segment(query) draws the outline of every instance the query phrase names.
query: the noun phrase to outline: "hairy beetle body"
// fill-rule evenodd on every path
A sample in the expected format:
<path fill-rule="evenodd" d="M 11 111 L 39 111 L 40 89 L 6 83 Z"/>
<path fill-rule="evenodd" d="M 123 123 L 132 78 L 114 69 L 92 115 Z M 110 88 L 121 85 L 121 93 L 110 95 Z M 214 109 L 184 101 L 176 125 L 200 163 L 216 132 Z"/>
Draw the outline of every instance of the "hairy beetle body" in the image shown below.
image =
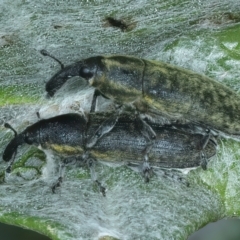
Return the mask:
<path fill-rule="evenodd" d="M 212 132 L 237 139 L 240 137 L 240 96 L 229 88 L 208 77 L 162 62 L 142 59 L 129 56 L 114 55 L 112 56 L 102 56 L 92 57 L 78 62 L 63 68 L 50 79 L 46 85 L 46 90 L 51 96 L 70 78 L 74 76 L 79 76 L 87 80 L 91 86 L 95 87 L 102 95 L 120 104 L 132 104 L 141 113 L 159 123 L 170 123 L 178 121 L 185 123 L 191 122 L 206 128 L 210 128 Z"/>
<path fill-rule="evenodd" d="M 89 80 L 90 84 L 101 92 L 107 97 L 118 103 L 132 103 L 139 111 L 147 114 L 152 112 L 161 115 L 161 113 L 169 119 L 182 120 L 198 123 L 217 131 L 228 134 L 233 137 L 239 137 L 240 133 L 240 97 L 235 92 L 221 84 L 205 76 L 165 63 L 154 61 L 136 59 L 131 57 L 114 56 L 103 58 L 104 66 L 108 66 L 102 71 L 102 70 L 91 79 Z"/>
<path fill-rule="evenodd" d="M 89 114 L 87 121 L 82 115 L 73 114 L 66 114 L 47 119 L 41 120 L 25 129 L 25 130 L 10 141 L 3 154 L 3 159 L 8 162 L 12 157 L 18 146 L 24 143 L 37 145 L 41 145 L 44 148 L 50 148 L 59 153 L 67 156 L 72 155 L 80 155 L 87 151 L 94 158 L 104 161 L 108 161 L 142 163 L 145 152 L 146 153 L 152 166 L 156 166 L 166 168 L 179 168 L 196 167 L 202 165 L 202 155 L 204 152 L 205 159 L 209 159 L 216 154 L 216 143 L 210 139 L 203 150 L 203 135 L 199 134 L 192 134 L 179 130 L 170 128 L 162 127 L 157 124 L 153 124 L 149 122 L 150 125 L 156 133 L 156 138 L 152 143 L 150 149 L 148 149 L 149 142 L 143 135 L 139 129 L 139 124 L 136 118 L 127 114 L 122 114 L 114 126 L 112 130 L 102 136 L 94 146 L 90 148 L 87 147 L 87 142 L 95 133 L 104 120 L 108 119 L 111 113 L 99 113 Z"/>
<path fill-rule="evenodd" d="M 47 119 L 43 119 L 28 127 L 21 133 L 19 134 L 13 139 L 10 142 L 3 153 L 3 160 L 7 161 L 11 160 L 13 154 L 17 149 L 21 145 L 25 143 L 32 145 L 40 146 L 43 148 L 51 148 L 59 152 L 72 154 L 81 153 L 83 152 L 82 146 L 84 145 L 84 129 L 86 126 L 86 120 L 78 115 L 74 114 L 69 114 L 65 115 L 62 115 Z"/>

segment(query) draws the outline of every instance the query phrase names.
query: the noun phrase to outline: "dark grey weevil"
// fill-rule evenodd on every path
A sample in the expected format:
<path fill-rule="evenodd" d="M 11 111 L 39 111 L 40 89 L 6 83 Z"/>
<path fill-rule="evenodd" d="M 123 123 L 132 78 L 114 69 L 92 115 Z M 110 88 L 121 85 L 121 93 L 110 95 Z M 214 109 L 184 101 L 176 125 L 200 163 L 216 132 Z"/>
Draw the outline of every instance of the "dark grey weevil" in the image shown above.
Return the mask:
<path fill-rule="evenodd" d="M 204 129 L 209 128 L 212 133 L 240 140 L 240 96 L 234 91 L 220 83 L 210 78 L 191 71 L 158 61 L 147 60 L 129 56 L 114 55 L 112 56 L 97 56 L 84 59 L 65 67 L 60 61 L 62 69 L 55 74 L 46 84 L 46 90 L 50 96 L 53 96 L 58 89 L 69 79 L 75 76 L 80 76 L 86 80 L 97 90 L 93 100 L 92 109 L 94 109 L 97 95 L 100 94 L 105 97 L 111 99 L 116 103 L 121 104 L 129 104 L 133 106 L 144 116 L 157 122 L 162 124 L 176 122 L 188 123 L 191 122 L 200 126 Z M 43 49 L 41 53 L 56 59 L 49 54 Z"/>
<path fill-rule="evenodd" d="M 156 138 L 150 142 L 142 133 L 145 126 L 139 118 L 127 113 L 122 113 L 114 124 L 109 124 L 112 113 L 90 113 L 87 117 L 74 113 L 70 113 L 47 119 L 43 119 L 28 127 L 19 134 L 14 130 L 15 136 L 6 147 L 3 153 L 3 160 L 13 162 L 18 147 L 24 144 L 40 146 L 44 149 L 51 149 L 65 158 L 67 163 L 70 157 L 75 155 L 77 160 L 82 162 L 90 160 L 90 162 L 98 160 L 106 162 L 121 162 L 126 164 L 143 165 L 143 172 L 145 178 L 148 182 L 149 173 L 147 172 L 151 166 L 163 169 L 180 168 L 189 168 L 201 166 L 205 170 L 207 166 L 208 160 L 216 154 L 216 143 L 214 138 L 208 138 L 201 134 L 192 134 L 186 131 L 179 130 L 172 127 L 163 127 L 158 124 L 149 123 L 150 127 L 156 132 Z M 54 187 L 53 191 L 63 179 L 60 175 L 58 183 Z M 102 134 L 103 126 L 105 126 L 106 131 Z M 8 171 L 12 170 L 9 165 Z M 6 127 L 13 128 L 6 124 Z M 94 140 L 97 134 L 97 141 Z M 182 127 L 188 127 L 186 124 Z"/>

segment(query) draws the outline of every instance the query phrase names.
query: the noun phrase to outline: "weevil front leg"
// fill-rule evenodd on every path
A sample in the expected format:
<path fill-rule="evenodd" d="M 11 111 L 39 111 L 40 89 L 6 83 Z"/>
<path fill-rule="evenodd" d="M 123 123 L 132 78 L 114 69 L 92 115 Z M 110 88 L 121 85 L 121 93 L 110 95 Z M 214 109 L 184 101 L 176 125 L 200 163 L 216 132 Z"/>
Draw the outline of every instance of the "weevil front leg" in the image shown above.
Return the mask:
<path fill-rule="evenodd" d="M 89 149 L 93 147 L 101 137 L 109 132 L 113 129 L 115 125 L 118 120 L 119 116 L 119 113 L 115 114 L 114 114 L 109 118 L 102 123 L 91 138 L 88 140 L 87 141 L 86 147 Z"/>
<path fill-rule="evenodd" d="M 215 147 L 217 147 L 217 144 L 215 138 L 213 138 L 213 137 L 210 130 L 208 129 L 206 129 L 206 135 L 203 135 L 203 137 L 201 141 L 201 143 L 200 150 L 201 148 L 200 155 L 200 160 L 201 158 L 200 164 L 203 170 L 206 170 L 207 168 L 207 163 L 208 163 L 206 155 L 204 151 L 206 147 L 210 140 L 211 141 L 214 143 Z"/>
<path fill-rule="evenodd" d="M 60 187 L 63 182 L 66 166 L 71 165 L 78 165 L 82 166 L 87 164 L 87 165 L 90 170 L 91 175 L 91 179 L 96 183 L 99 189 L 103 196 L 106 196 L 106 191 L 105 186 L 104 188 L 98 179 L 97 180 L 97 175 L 95 171 L 95 166 L 96 162 L 97 161 L 92 158 L 90 158 L 88 153 L 86 153 L 81 156 L 77 156 L 65 158 L 62 162 L 59 167 L 59 176 L 56 182 L 56 183 L 53 184 L 51 188 L 53 193 L 56 193 L 56 190 Z"/>
<path fill-rule="evenodd" d="M 110 99 L 107 97 L 98 90 L 96 89 L 94 92 L 91 105 L 90 112 L 94 112 L 96 111 L 97 99 L 100 95 L 101 96 L 106 99 Z"/>
<path fill-rule="evenodd" d="M 52 192 L 55 193 L 56 193 L 56 189 L 60 187 L 63 181 L 65 171 L 66 167 L 66 166 L 71 164 L 71 165 L 76 163 L 76 161 L 77 161 L 75 157 L 74 158 L 72 157 L 68 157 L 70 158 L 66 158 L 60 163 L 59 168 L 59 176 L 57 181 L 52 186 Z"/>

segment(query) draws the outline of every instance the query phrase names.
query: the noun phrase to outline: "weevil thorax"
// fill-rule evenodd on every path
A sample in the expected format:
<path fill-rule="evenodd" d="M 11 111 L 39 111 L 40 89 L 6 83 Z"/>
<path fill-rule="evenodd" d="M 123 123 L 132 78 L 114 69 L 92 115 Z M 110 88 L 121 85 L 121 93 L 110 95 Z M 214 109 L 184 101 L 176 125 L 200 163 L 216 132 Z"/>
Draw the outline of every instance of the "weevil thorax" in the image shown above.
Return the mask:
<path fill-rule="evenodd" d="M 142 96 L 142 89 L 144 69 L 144 63 L 141 59 L 128 56 L 114 55 L 112 56 L 102 57 L 97 70 L 95 76 L 89 81 L 92 86 L 96 88 L 101 92 L 107 97 L 113 100 L 118 103 L 126 102 L 130 103 L 134 101 L 138 98 Z"/>
<path fill-rule="evenodd" d="M 44 119 L 38 122 L 38 130 L 39 128 L 38 137 L 38 144 L 40 144 L 42 148 L 48 148 L 52 149 L 57 152 L 64 154 L 75 154 L 83 151 L 82 148 L 84 146 L 86 126 L 87 122 L 83 116 L 76 114 L 64 114 L 48 119 Z"/>

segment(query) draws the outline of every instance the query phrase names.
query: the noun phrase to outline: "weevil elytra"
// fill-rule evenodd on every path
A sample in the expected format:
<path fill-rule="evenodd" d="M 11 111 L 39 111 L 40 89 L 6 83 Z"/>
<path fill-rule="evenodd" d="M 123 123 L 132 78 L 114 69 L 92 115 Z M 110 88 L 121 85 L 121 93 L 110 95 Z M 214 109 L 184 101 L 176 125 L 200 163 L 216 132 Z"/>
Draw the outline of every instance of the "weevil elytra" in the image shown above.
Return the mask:
<path fill-rule="evenodd" d="M 186 131 L 179 130 L 172 127 L 163 127 L 158 124 L 149 122 L 150 126 L 156 132 L 156 138 L 149 143 L 148 139 L 141 133 L 144 126 L 138 118 L 128 113 L 122 113 L 118 118 L 113 128 L 109 127 L 107 131 L 100 137 L 98 137 L 96 142 L 89 147 L 89 143 L 91 143 L 95 135 L 99 133 L 99 128 L 108 122 L 112 113 L 104 113 L 89 113 L 87 117 L 73 113 L 66 114 L 47 119 L 43 119 L 28 127 L 18 135 L 15 130 L 15 136 L 6 147 L 3 153 L 3 160 L 10 161 L 16 153 L 18 147 L 23 144 L 40 146 L 44 149 L 51 149 L 67 158 L 73 156 L 78 156 L 78 161 L 94 160 L 109 161 L 135 164 L 140 165 L 144 162 L 143 159 L 148 158 L 147 163 L 154 167 L 165 168 L 187 168 L 201 166 L 205 170 L 208 160 L 216 154 L 216 141 L 212 138 L 206 140 L 205 136 L 200 134 L 192 134 Z M 61 175 L 59 181 L 54 188 L 63 180 Z"/>
<path fill-rule="evenodd" d="M 113 55 L 111 56 L 98 56 L 85 59 L 64 67 L 62 63 L 62 69 L 55 74 L 46 84 L 46 90 L 50 96 L 53 96 L 58 89 L 70 78 L 76 76 L 83 78 L 101 94 L 119 104 L 131 104 L 144 116 L 155 121 L 163 124 L 178 121 L 185 123 L 191 122 L 200 126 L 204 129 L 208 128 L 215 134 L 240 140 L 240 96 L 234 91 L 220 83 L 210 78 L 191 71 L 158 61 L 147 60 L 130 56 Z M 43 50 L 41 54 L 52 56 Z M 94 95 L 93 106 L 95 103 L 97 94 Z"/>

